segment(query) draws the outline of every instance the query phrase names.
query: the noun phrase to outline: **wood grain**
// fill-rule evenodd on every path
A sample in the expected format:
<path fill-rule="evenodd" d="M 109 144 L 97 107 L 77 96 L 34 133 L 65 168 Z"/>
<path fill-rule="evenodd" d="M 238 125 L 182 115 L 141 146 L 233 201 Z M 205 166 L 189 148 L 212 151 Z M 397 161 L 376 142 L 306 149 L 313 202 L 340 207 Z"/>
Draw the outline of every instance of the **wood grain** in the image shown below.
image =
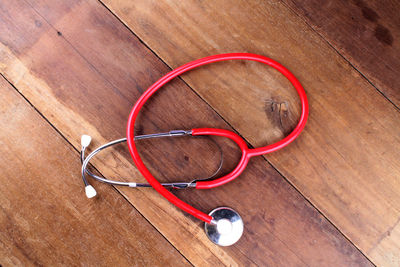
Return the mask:
<path fill-rule="evenodd" d="M 325 39 L 348 60 L 387 97 L 398 107 L 400 107 L 400 10 L 400 2 L 392 0 L 378 1 L 365 1 L 361 0 L 345 1 L 341 0 L 337 1 L 327 1 L 309 0 L 305 1 L 287 0 L 285 2 L 311 26 L 316 31 Z"/>
<path fill-rule="evenodd" d="M 4 79 L 0 77 L 0 152 L 2 156 L 1 165 L 0 184 L 0 266 L 81 266 L 143 266 L 147 265 L 158 266 L 190 266 L 186 259 L 153 228 L 120 194 L 104 185 L 96 184 L 100 197 L 90 203 L 81 192 L 81 183 L 77 183 L 77 176 L 80 165 L 78 154 Z"/>
<path fill-rule="evenodd" d="M 116 0 L 104 0 L 105 4 L 171 67 L 176 67 L 191 60 L 212 54 L 237 51 L 258 53 L 269 56 L 285 65 L 299 78 L 306 90 L 310 101 L 310 119 L 305 131 L 296 142 L 283 150 L 268 156 L 268 160 L 329 218 L 339 229 L 376 263 L 382 265 L 397 265 L 400 260 L 400 251 L 398 235 L 393 233 L 398 232 L 400 212 L 400 135 L 400 112 L 388 101 L 340 56 L 331 46 L 285 5 L 277 1 L 241 1 L 233 5 L 228 1 L 195 1 L 175 2 L 141 1 L 133 5 L 130 1 Z M 184 75 L 183 79 L 227 121 L 255 147 L 281 138 L 293 125 L 298 113 L 298 104 L 292 100 L 295 96 L 287 82 L 275 72 L 254 63 L 224 63 Z M 272 117 L 268 112 L 277 113 L 281 121 L 286 121 L 289 127 L 273 122 Z M 282 103 L 286 115 L 282 116 Z"/>
<path fill-rule="evenodd" d="M 133 103 L 145 89 L 169 69 L 99 3 L 94 1 L 71 1 L 65 2 L 43 1 L 17 2 L 5 1 L 0 16 L 5 23 L 0 26 L 0 70 L 75 147 L 79 148 L 79 136 L 83 133 L 90 133 L 94 138 L 94 146 L 124 135 L 127 116 Z M 194 265 L 281 265 L 285 266 L 318 265 L 370 265 L 369 261 L 349 242 L 262 158 L 252 161 L 245 173 L 238 180 L 218 189 L 207 191 L 180 191 L 175 193 L 184 200 L 205 211 L 209 211 L 217 206 L 228 205 L 239 211 L 247 224 L 243 238 L 234 246 L 225 248 L 214 246 L 204 235 L 202 223 L 179 211 L 152 190 L 117 189 Z M 165 130 L 206 126 L 230 129 L 228 125 L 205 103 L 180 80 L 176 80 L 156 95 L 143 112 L 137 128 L 137 133 L 148 133 Z M 209 142 L 196 140 L 174 139 L 143 143 L 140 148 L 152 170 L 160 180 L 168 180 L 194 173 L 201 176 L 215 167 L 215 161 L 210 160 L 217 149 Z M 125 150 L 120 148 L 98 157 L 93 163 L 105 176 L 132 177 L 141 179 Z M 225 167 L 225 171 L 238 159 L 239 154 L 234 144 L 224 139 L 218 140 L 227 152 L 225 159 L 229 164 Z M 74 182 L 81 185 L 78 174 Z"/>

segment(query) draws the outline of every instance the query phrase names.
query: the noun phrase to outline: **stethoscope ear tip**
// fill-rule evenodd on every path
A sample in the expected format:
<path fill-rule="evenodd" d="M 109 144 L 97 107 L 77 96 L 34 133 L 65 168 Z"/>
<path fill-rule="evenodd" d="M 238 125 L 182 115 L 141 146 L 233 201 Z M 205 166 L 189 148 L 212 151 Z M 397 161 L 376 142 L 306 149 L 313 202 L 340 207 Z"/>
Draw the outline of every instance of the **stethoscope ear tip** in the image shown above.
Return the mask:
<path fill-rule="evenodd" d="M 89 185 L 88 184 L 85 188 L 85 191 L 87 198 L 92 198 L 96 196 L 97 194 L 97 193 L 93 186 Z"/>
<path fill-rule="evenodd" d="M 91 136 L 87 135 L 82 135 L 81 138 L 81 143 L 82 147 L 86 147 L 85 148 L 89 146 L 91 142 L 92 139 Z"/>
<path fill-rule="evenodd" d="M 243 233 L 244 226 L 243 221 L 240 215 L 234 210 L 230 208 L 226 207 L 219 207 L 210 212 L 209 215 L 214 218 L 211 223 L 205 223 L 205 231 L 208 238 L 214 243 L 221 246 L 229 246 L 235 244 L 241 237 Z"/>

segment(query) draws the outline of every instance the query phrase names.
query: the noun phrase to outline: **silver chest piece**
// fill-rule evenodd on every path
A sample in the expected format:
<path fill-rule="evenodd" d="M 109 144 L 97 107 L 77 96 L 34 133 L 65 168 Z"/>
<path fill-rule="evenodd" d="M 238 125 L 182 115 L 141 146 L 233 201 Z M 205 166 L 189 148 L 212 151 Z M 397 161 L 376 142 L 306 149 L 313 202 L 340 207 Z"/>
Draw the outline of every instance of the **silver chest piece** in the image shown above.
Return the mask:
<path fill-rule="evenodd" d="M 243 225 L 243 221 L 239 214 L 231 208 L 225 207 L 219 207 L 210 212 L 209 215 L 212 217 L 215 224 L 211 223 L 205 223 L 205 231 L 208 238 L 214 243 L 221 246 L 228 246 L 232 245 L 238 241 L 242 235 L 244 226 Z"/>

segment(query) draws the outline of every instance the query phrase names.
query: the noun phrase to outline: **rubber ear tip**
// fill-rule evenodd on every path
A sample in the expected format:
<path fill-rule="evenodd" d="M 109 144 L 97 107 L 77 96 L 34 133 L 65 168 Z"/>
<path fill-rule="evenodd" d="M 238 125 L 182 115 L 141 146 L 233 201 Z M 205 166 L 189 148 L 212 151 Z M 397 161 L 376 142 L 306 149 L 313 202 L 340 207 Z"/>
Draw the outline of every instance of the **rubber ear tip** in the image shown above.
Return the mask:
<path fill-rule="evenodd" d="M 85 191 L 87 198 L 91 198 L 95 197 L 97 193 L 93 186 L 89 185 L 88 184 L 85 188 Z"/>
<path fill-rule="evenodd" d="M 90 145 L 92 139 L 91 136 L 87 135 L 82 135 L 81 138 L 81 143 L 82 147 L 86 147 Z"/>

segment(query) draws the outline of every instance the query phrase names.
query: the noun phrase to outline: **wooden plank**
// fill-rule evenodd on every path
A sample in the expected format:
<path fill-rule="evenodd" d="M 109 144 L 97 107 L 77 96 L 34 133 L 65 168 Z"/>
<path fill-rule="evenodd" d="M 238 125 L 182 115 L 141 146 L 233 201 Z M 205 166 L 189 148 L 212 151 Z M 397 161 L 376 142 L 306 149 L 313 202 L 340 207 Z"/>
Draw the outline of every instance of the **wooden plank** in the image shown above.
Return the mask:
<path fill-rule="evenodd" d="M 304 85 L 310 99 L 310 119 L 305 131 L 299 140 L 283 150 L 269 155 L 268 160 L 286 177 L 348 237 L 365 253 L 379 265 L 396 265 L 400 260 L 400 241 L 398 236 L 400 209 L 400 148 L 400 113 L 313 30 L 282 3 L 265 1 L 241 1 L 233 5 L 228 1 L 190 1 L 178 2 L 140 1 L 134 4 L 128 1 L 116 0 L 104 0 L 105 4 L 172 68 L 191 60 L 212 54 L 236 51 L 259 53 L 272 57 L 288 67 Z M 254 146 L 270 143 L 280 138 L 293 127 L 293 123 L 298 117 L 298 107 L 293 90 L 288 93 L 289 84 L 278 74 L 258 64 L 248 63 L 223 63 L 184 75 L 183 79 L 195 90 L 239 132 Z"/>
<path fill-rule="evenodd" d="M 286 0 L 285 2 L 311 26 L 316 31 L 348 60 L 387 97 L 398 107 L 400 107 L 400 93 L 399 89 L 400 77 L 400 2 L 392 0 L 378 1 L 366 1 L 360 0 L 346 1 L 342 0 L 336 1 L 326 1 L 310 0 L 306 1 Z"/>
<path fill-rule="evenodd" d="M 95 145 L 124 135 L 126 119 L 132 104 L 145 88 L 169 70 L 101 5 L 94 1 L 77 2 L 41 1 L 31 2 L 32 7 L 21 3 L 16 4 L 9 1 L 0 14 L 6 25 L 0 28 L 1 53 L 0 70 L 75 146 L 79 148 L 79 135 L 85 132 L 93 135 Z M 254 160 L 241 178 L 224 187 L 209 191 L 180 191 L 175 194 L 204 211 L 208 211 L 217 206 L 230 205 L 241 213 L 246 223 L 245 234 L 235 246 L 224 248 L 213 245 L 204 235 L 202 224 L 173 207 L 165 200 L 152 190 L 119 189 L 144 216 L 186 257 L 195 265 L 359 265 L 369 265 L 368 260 L 353 246 L 263 159 Z M 229 128 L 202 100 L 180 81 L 176 80 L 157 95 L 144 111 L 137 130 L 144 133 L 202 126 Z M 202 176 L 215 167 L 216 148 L 208 142 L 175 139 L 142 143 L 141 150 L 158 178 L 187 177 L 190 173 Z M 140 177 L 125 150 L 119 149 L 98 158 L 93 162 L 104 174 L 123 177 Z M 225 159 L 231 166 L 239 156 L 236 146 L 226 140 L 218 140 L 227 151 Z M 75 183 L 81 184 L 77 176 Z"/>
<path fill-rule="evenodd" d="M 50 266 L 61 265 L 76 266 L 80 265 L 91 266 L 146 266 L 150 265 L 166 266 L 190 266 L 186 259 L 153 228 L 120 194 L 104 185 L 95 184 L 101 196 L 94 201 L 88 202 L 84 195 L 75 193 L 81 191 L 81 184 L 75 182 L 80 165 L 78 154 L 1 76 L 0 78 L 0 152 L 2 156 L 0 182 L 0 262 L 1 266 Z"/>

